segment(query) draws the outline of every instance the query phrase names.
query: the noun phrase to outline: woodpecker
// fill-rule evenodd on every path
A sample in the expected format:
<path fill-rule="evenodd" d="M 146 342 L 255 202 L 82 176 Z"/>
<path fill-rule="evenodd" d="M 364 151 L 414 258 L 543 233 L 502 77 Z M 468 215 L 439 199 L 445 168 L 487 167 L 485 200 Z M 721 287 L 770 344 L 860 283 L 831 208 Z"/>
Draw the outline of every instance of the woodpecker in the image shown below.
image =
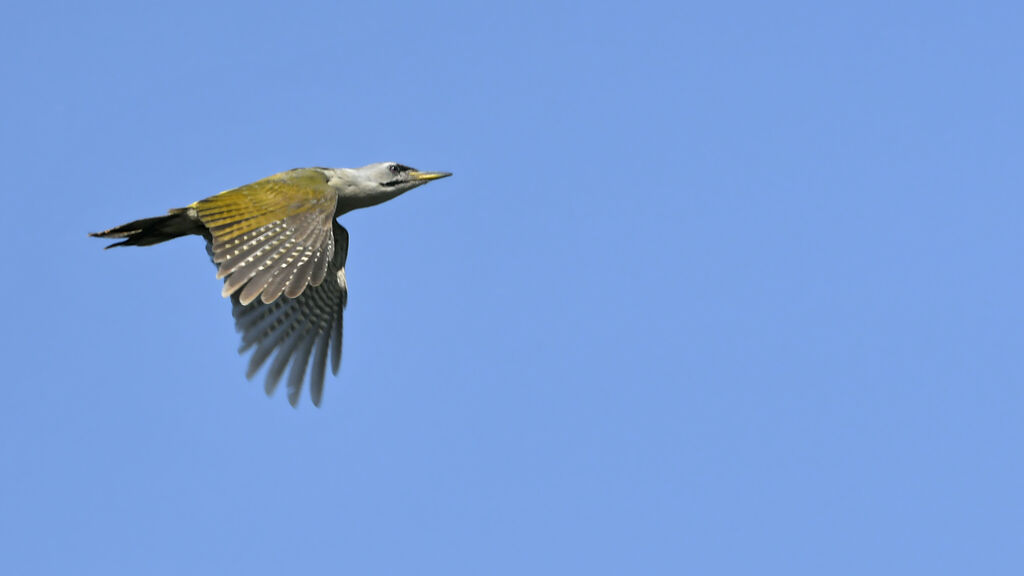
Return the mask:
<path fill-rule="evenodd" d="M 121 240 L 107 246 L 148 246 L 190 234 L 205 237 L 208 253 L 217 268 L 217 278 L 224 280 L 222 295 L 231 299 L 236 328 L 242 335 L 240 354 L 252 350 L 246 376 L 251 379 L 273 353 L 275 357 L 267 372 L 264 389 L 271 396 L 290 363 L 287 386 L 289 404 L 296 407 L 308 369 L 312 404 L 321 404 L 328 353 L 333 375 L 340 368 L 344 309 L 348 301 L 345 265 L 349 242 L 348 231 L 335 219 L 352 210 L 380 204 L 430 181 L 452 175 L 446 172 L 423 172 L 395 162 L 381 162 L 358 168 L 299 168 L 276 174 L 170 211 L 167 215 L 137 220 L 89 236 Z"/>

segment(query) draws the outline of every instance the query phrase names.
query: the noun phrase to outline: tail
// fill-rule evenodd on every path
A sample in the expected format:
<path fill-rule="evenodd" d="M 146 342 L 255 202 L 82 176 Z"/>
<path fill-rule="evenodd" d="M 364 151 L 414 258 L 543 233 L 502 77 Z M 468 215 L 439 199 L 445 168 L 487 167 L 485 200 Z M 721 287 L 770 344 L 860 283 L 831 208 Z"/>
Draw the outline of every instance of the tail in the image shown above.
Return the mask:
<path fill-rule="evenodd" d="M 107 249 L 117 246 L 146 246 L 160 243 L 181 236 L 191 234 L 201 234 L 206 230 L 197 219 L 188 213 L 188 208 L 171 210 L 168 215 L 137 220 L 111 229 L 96 233 L 89 233 L 91 237 L 124 239 L 119 242 L 108 245 Z"/>

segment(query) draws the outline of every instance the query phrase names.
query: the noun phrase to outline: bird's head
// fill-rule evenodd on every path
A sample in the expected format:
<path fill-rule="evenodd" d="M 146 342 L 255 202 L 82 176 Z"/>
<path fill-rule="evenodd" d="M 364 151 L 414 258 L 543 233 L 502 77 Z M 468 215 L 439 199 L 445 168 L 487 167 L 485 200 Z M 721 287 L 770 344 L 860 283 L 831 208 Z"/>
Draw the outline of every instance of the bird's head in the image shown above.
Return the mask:
<path fill-rule="evenodd" d="M 339 194 L 339 214 L 356 209 L 375 205 L 391 199 L 430 181 L 450 176 L 449 172 L 423 172 L 395 162 L 381 162 L 354 169 L 329 169 L 328 174 L 328 184 Z"/>

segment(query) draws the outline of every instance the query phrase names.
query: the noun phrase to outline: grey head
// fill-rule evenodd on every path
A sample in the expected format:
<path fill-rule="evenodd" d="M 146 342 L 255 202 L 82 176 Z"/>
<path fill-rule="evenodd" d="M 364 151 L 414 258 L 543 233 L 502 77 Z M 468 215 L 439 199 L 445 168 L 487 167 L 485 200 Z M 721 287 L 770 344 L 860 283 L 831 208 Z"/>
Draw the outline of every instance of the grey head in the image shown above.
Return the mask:
<path fill-rule="evenodd" d="M 324 169 L 328 179 L 328 184 L 339 195 L 337 215 L 356 209 L 375 205 L 394 198 L 410 190 L 433 180 L 451 176 L 449 172 L 425 172 L 394 162 L 380 162 L 353 169 L 346 168 Z"/>

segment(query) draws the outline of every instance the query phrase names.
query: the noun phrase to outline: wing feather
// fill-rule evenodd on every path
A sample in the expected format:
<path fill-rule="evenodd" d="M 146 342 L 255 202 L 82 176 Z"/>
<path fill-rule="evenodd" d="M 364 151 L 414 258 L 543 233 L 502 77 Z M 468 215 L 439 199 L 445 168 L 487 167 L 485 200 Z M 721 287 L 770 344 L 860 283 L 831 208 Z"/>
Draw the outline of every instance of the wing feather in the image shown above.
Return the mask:
<path fill-rule="evenodd" d="M 259 297 L 264 303 L 273 302 L 283 293 L 293 298 L 299 296 L 306 287 L 322 283 L 327 264 L 334 252 L 332 226 L 338 197 L 327 185 L 327 177 L 320 171 L 313 169 L 300 169 L 278 174 L 197 202 L 190 207 L 210 232 L 213 260 L 218 266 L 218 277 L 226 279 L 222 292 L 226 297 L 241 290 L 240 303 L 247 305 Z"/>
<path fill-rule="evenodd" d="M 273 394 L 296 348 L 302 341 L 300 332 L 294 329 L 290 329 L 287 336 L 278 349 L 267 373 L 264 385 L 265 392 L 268 396 Z"/>
<path fill-rule="evenodd" d="M 287 385 L 287 393 L 289 402 L 292 406 L 296 406 L 302 389 L 302 386 L 312 350 L 316 340 L 316 333 L 310 334 L 308 330 L 302 330 L 299 339 L 299 343 L 296 348 L 293 355 Z"/>
<path fill-rule="evenodd" d="M 314 405 L 320 405 L 324 383 L 328 349 L 332 331 L 330 330 L 324 330 L 318 335 L 314 358 L 311 365 L 310 384 L 310 395 Z"/>
<path fill-rule="evenodd" d="M 281 254 L 269 269 L 261 271 L 254 275 L 246 289 L 253 284 L 262 285 L 262 298 L 264 302 L 273 302 L 284 292 L 286 287 L 290 287 L 298 272 L 302 270 L 304 261 L 309 259 L 308 254 L 318 249 L 313 247 L 323 245 L 323 228 L 318 226 L 307 226 L 299 228 L 305 233 L 301 238 L 297 238 L 282 250 Z M 298 296 L 308 283 L 308 274 L 301 282 L 301 286 L 292 297 Z"/>
<path fill-rule="evenodd" d="M 348 233 L 341 225 L 332 220 L 331 235 L 332 253 L 324 274 L 325 280 L 317 285 L 309 283 L 297 297 L 291 298 L 286 293 L 269 303 L 258 297 L 247 304 L 242 301 L 243 294 L 236 292 L 231 295 L 236 328 L 243 336 L 239 352 L 252 351 L 246 376 L 250 378 L 260 370 L 270 357 L 274 356 L 267 371 L 264 389 L 268 395 L 273 393 L 284 374 L 288 370 L 287 390 L 289 402 L 296 405 L 307 376 L 310 384 L 310 396 L 314 404 L 319 406 L 322 396 L 327 363 L 329 355 L 333 374 L 337 374 L 340 365 L 342 342 L 343 311 L 347 301 L 347 287 L 344 270 L 348 246 Z M 214 251 L 212 242 L 208 249 Z"/>
<path fill-rule="evenodd" d="M 290 334 L 289 327 L 294 320 L 298 310 L 293 307 L 287 307 L 282 303 L 283 314 L 264 332 L 254 337 L 254 343 L 257 347 L 250 360 L 246 375 L 249 379 L 259 370 L 267 359 Z M 257 307 L 261 302 L 248 305 Z M 243 337 L 243 342 L 249 333 L 247 332 Z"/>

